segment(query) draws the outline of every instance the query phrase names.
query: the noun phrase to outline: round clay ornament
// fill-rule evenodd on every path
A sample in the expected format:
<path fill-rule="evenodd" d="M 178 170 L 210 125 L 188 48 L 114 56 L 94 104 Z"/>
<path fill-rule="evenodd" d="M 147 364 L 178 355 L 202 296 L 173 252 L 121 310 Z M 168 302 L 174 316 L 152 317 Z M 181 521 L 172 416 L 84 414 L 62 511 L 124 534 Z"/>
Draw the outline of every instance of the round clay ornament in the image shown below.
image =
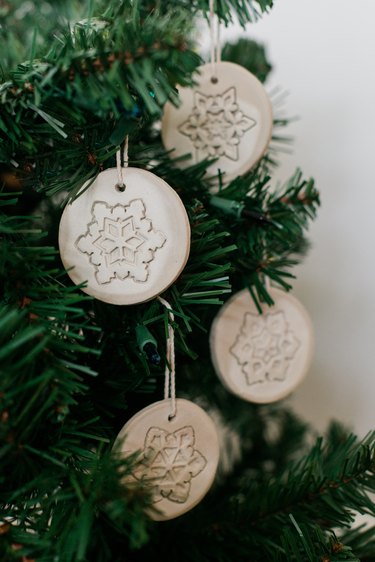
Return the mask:
<path fill-rule="evenodd" d="M 291 295 L 272 287 L 269 292 L 275 304 L 270 307 L 262 304 L 262 314 L 259 313 L 247 288 L 237 293 L 221 308 L 212 325 L 210 335 L 210 345 L 213 364 L 218 375 L 229 391 L 243 399 L 256 403 L 269 403 L 282 399 L 291 393 L 301 382 L 305 376 L 311 363 L 314 341 L 312 324 L 305 309 L 298 300 Z"/>
<path fill-rule="evenodd" d="M 193 88 L 179 88 L 180 106 L 176 107 L 168 101 L 164 108 L 161 135 L 165 147 L 169 150 L 173 150 L 172 155 L 176 157 L 191 153 L 191 157 L 176 164 L 184 167 L 200 162 L 205 159 L 218 159 L 207 169 L 208 173 L 216 175 L 220 169 L 225 183 L 236 177 L 245 173 L 253 167 L 265 153 L 271 138 L 273 120 L 271 103 L 263 86 L 257 78 L 243 67 L 230 62 L 220 62 L 215 65 L 215 76 L 211 64 L 202 65 L 198 70 L 197 83 Z"/>
<path fill-rule="evenodd" d="M 174 190 L 163 180 L 151 172 L 129 166 L 124 172 L 125 189 L 122 193 L 117 187 L 118 179 L 117 169 L 113 168 L 100 173 L 94 182 L 74 201 L 66 206 L 61 218 L 59 232 L 59 245 L 62 262 L 73 282 L 86 285 L 81 287 L 83 291 L 104 302 L 119 305 L 130 305 L 150 300 L 164 291 L 181 273 L 188 259 L 190 247 L 190 226 L 184 205 Z"/>
<path fill-rule="evenodd" d="M 141 483 L 151 488 L 154 509 L 150 509 L 148 513 L 151 519 L 161 521 L 176 518 L 196 506 L 206 494 L 214 481 L 219 459 L 219 442 L 214 423 L 204 410 L 192 402 L 184 399 L 176 399 L 176 415 L 170 420 L 170 400 L 165 400 L 154 403 L 140 411 L 127 422 L 116 438 L 115 447 L 119 445 L 119 453 L 125 456 L 138 452 L 138 461 L 132 476 L 126 478 L 126 482 Z"/>

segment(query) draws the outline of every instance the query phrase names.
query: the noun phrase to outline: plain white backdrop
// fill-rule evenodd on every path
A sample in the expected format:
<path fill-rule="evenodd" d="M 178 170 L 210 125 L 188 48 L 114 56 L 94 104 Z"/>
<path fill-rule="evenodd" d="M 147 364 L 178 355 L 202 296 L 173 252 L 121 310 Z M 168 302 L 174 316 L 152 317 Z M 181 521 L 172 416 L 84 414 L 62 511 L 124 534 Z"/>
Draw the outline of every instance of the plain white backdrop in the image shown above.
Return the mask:
<path fill-rule="evenodd" d="M 236 25 L 223 32 L 223 38 L 250 37 L 263 43 L 274 68 L 266 87 L 270 91 L 276 86 L 289 91 L 285 106 L 287 115 L 298 115 L 300 119 L 287 129 L 295 140 L 292 155 L 282 156 L 282 163 L 275 177 L 276 181 L 285 181 L 298 165 L 307 176 L 313 176 L 321 195 L 322 205 L 317 218 L 309 230 L 312 248 L 301 266 L 295 269 L 294 295 L 300 299 L 310 313 L 315 328 L 316 346 L 312 367 L 305 381 L 288 401 L 305 420 L 312 422 L 319 432 L 323 432 L 331 419 L 340 420 L 361 437 L 375 427 L 375 219 L 375 32 L 375 0 L 276 0 L 274 9 L 256 24 L 248 25 L 245 31 Z"/>

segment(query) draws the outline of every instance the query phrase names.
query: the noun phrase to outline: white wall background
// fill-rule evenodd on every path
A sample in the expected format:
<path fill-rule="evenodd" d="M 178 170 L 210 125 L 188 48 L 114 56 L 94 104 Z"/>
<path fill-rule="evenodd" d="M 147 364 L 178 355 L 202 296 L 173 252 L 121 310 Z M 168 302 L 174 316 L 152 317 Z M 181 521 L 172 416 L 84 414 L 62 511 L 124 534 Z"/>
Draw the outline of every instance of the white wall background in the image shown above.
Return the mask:
<path fill-rule="evenodd" d="M 259 22 L 242 31 L 238 26 L 225 31 L 223 37 L 248 36 L 264 42 L 274 69 L 266 87 L 280 86 L 290 92 L 286 102 L 287 115 L 299 115 L 300 120 L 288 128 L 295 139 L 293 155 L 282 156 L 282 165 L 277 174 L 277 179 L 286 180 L 298 165 L 308 176 L 313 176 L 321 193 L 322 206 L 309 234 L 313 247 L 302 265 L 295 270 L 298 278 L 294 285 L 294 293 L 305 305 L 312 317 L 316 334 L 316 347 L 314 361 L 309 375 L 290 400 L 296 411 L 322 432 L 332 418 L 340 420 L 361 436 L 375 427 L 375 214 L 375 1 L 371 0 L 275 0 L 275 8 Z"/>

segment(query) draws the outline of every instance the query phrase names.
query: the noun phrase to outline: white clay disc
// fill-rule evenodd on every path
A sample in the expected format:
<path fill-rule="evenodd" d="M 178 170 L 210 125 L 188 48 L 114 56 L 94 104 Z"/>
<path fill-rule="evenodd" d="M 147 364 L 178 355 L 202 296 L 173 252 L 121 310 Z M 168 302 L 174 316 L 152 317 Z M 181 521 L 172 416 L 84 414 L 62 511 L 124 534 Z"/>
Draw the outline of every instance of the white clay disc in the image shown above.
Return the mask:
<path fill-rule="evenodd" d="M 139 482 L 151 486 L 154 508 L 161 512 L 150 510 L 149 515 L 152 519 L 161 521 L 175 518 L 185 513 L 197 505 L 209 490 L 214 480 L 219 460 L 219 442 L 214 423 L 204 410 L 192 402 L 184 399 L 177 399 L 176 403 L 177 409 L 175 417 L 169 421 L 170 407 L 169 399 L 157 402 L 143 409 L 130 419 L 122 429 L 117 438 L 115 445 L 121 443 L 121 454 L 126 455 L 139 451 L 139 463 L 129 482 Z"/>
<path fill-rule="evenodd" d="M 245 289 L 236 294 L 221 308 L 212 325 L 210 336 L 210 344 L 212 360 L 217 373 L 228 390 L 245 400 L 257 403 L 269 403 L 282 399 L 288 395 L 298 386 L 305 376 L 311 363 L 314 341 L 312 324 L 306 310 L 297 299 L 286 292 L 273 288 L 269 292 L 276 305 L 270 307 L 262 305 L 262 314 L 258 313 L 249 291 Z"/>
<path fill-rule="evenodd" d="M 184 206 L 176 192 L 162 179 L 148 171 L 130 167 L 124 170 L 125 191 L 121 192 L 115 187 L 118 182 L 117 169 L 113 168 L 100 173 L 92 185 L 79 197 L 65 208 L 61 218 L 59 233 L 59 244 L 62 263 L 75 284 L 87 283 L 81 290 L 102 301 L 118 305 L 129 305 L 146 301 L 162 293 L 181 273 L 189 256 L 190 244 L 190 226 Z"/>
<path fill-rule="evenodd" d="M 168 150 L 174 149 L 171 156 L 176 157 L 190 153 L 192 157 L 177 164 L 185 167 L 209 158 L 217 158 L 216 162 L 208 168 L 208 173 L 217 175 L 219 169 L 224 175 L 223 180 L 227 182 L 251 169 L 265 153 L 271 138 L 273 120 L 271 103 L 263 86 L 257 78 L 243 67 L 229 62 L 218 62 L 216 66 L 216 83 L 212 82 L 213 72 L 211 63 L 201 66 L 196 77 L 197 83 L 193 88 L 179 88 L 179 95 L 181 104 L 178 108 L 169 102 L 165 105 L 161 132 L 164 145 Z"/>

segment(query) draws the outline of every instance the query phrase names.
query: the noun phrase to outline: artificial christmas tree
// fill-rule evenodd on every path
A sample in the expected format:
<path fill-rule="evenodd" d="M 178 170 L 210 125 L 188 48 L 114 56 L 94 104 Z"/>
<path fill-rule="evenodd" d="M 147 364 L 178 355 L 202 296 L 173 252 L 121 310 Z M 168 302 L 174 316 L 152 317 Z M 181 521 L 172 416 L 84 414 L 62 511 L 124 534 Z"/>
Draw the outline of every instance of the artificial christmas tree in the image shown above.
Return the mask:
<path fill-rule="evenodd" d="M 267 109 L 260 118 L 251 102 L 251 86 L 245 96 L 233 81 L 220 89 L 221 72 L 214 72 L 216 90 L 197 90 L 201 58 L 194 48 L 197 21 L 206 17 L 213 29 L 216 16 L 226 26 L 236 17 L 244 25 L 272 8 L 272 0 L 172 2 L 44 2 L 37 5 L 19 0 L 1 4 L 1 34 L 4 52 L 0 123 L 0 156 L 2 180 L 0 362 L 1 386 L 1 560 L 48 562 L 150 560 L 160 556 L 175 561 L 373 560 L 375 545 L 372 530 L 351 528 L 355 512 L 374 514 L 375 509 L 369 493 L 375 489 L 374 434 L 361 441 L 333 423 L 326 436 L 312 443 L 312 432 L 278 401 L 295 387 L 281 387 L 292 378 L 298 382 L 305 373 L 312 342 L 289 317 L 291 308 L 278 310 L 275 296 L 291 290 L 292 270 L 307 248 L 305 233 L 320 201 L 312 179 L 305 180 L 299 170 L 279 189 L 271 181 L 276 159 L 276 127 L 287 124 L 275 114 L 273 140 L 261 160 L 269 140 Z M 246 40 L 224 47 L 220 64 L 215 43 L 209 67 L 236 63 L 263 83 L 270 69 L 262 47 Z M 167 120 L 167 131 L 189 143 L 194 162 L 167 141 L 164 108 L 181 107 L 178 91 L 199 91 L 186 117 Z M 251 300 L 251 310 L 243 310 L 235 331 L 228 323 L 228 351 L 215 337 L 215 328 L 240 290 Z M 230 356 L 245 389 L 268 389 L 258 406 L 220 381 L 234 373 L 220 359 Z M 256 142 L 257 127 L 266 135 Z"/>

